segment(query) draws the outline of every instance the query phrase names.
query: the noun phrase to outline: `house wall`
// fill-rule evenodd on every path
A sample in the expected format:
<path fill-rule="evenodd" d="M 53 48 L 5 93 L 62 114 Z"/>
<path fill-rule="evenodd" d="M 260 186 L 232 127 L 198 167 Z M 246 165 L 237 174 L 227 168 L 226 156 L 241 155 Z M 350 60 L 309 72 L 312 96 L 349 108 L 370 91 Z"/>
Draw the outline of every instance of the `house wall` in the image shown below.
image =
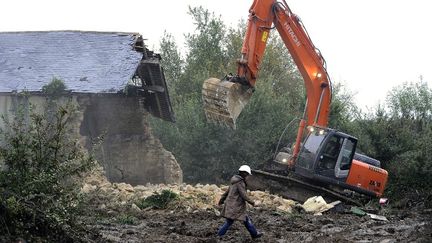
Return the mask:
<path fill-rule="evenodd" d="M 172 153 L 166 150 L 157 138 L 153 136 L 147 119 L 149 115 L 141 106 L 138 98 L 129 98 L 120 96 L 80 95 L 72 97 L 72 101 L 79 107 L 72 125 L 72 132 L 78 134 L 81 144 L 88 149 L 93 149 L 97 159 L 103 165 L 107 178 L 112 182 L 126 182 L 134 185 L 150 183 L 164 183 L 169 184 L 182 183 L 183 178 L 181 169 Z M 0 95 L 0 114 L 7 115 L 14 111 L 19 102 L 29 102 L 39 109 L 45 104 L 45 97 L 33 96 L 26 98 L 14 96 Z M 100 144 L 93 146 L 97 138 L 102 138 Z M 0 120 L 0 126 L 4 126 L 4 122 Z"/>

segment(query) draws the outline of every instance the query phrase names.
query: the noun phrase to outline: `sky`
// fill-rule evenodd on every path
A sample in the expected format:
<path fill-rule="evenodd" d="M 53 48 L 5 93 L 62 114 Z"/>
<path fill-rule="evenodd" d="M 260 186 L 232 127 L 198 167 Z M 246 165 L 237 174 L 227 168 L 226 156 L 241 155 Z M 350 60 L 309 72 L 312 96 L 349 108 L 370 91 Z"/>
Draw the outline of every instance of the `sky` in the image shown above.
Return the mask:
<path fill-rule="evenodd" d="M 380 102 L 384 102 L 387 94 L 391 89 L 405 82 L 417 82 L 421 77 L 432 87 L 432 33 L 430 25 L 432 24 L 432 0 L 286 0 L 292 11 L 301 18 L 314 43 L 321 51 L 327 62 L 328 72 L 333 82 L 343 83 L 347 89 L 355 94 L 354 98 L 359 106 L 365 110 L 371 110 Z M 193 32 L 194 26 L 191 17 L 187 14 L 189 6 L 202 6 L 218 15 L 229 26 L 236 26 L 240 19 L 247 19 L 252 0 L 168 0 L 164 1 L 148 0 L 123 0 L 119 1 L 83 0 L 64 1 L 60 0 L 2 0 L 0 11 L 0 31 L 78 30 L 101 31 L 137 32 L 143 35 L 150 49 L 158 50 L 160 41 L 165 30 L 173 35 L 179 47 L 184 47 L 184 34 Z"/>

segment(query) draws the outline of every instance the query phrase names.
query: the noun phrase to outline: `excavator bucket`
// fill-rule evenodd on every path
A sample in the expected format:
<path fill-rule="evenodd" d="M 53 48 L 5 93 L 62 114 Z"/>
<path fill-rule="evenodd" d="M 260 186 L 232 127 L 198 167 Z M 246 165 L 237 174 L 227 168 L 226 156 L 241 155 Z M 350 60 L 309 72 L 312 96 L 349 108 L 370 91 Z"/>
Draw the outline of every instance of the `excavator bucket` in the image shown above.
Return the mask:
<path fill-rule="evenodd" d="M 236 129 L 236 120 L 239 115 L 249 100 L 252 94 L 252 90 L 249 86 L 244 86 L 240 84 L 215 78 L 211 78 L 204 81 L 202 91 L 203 104 L 206 117 L 208 121 L 224 125 L 233 129 Z"/>

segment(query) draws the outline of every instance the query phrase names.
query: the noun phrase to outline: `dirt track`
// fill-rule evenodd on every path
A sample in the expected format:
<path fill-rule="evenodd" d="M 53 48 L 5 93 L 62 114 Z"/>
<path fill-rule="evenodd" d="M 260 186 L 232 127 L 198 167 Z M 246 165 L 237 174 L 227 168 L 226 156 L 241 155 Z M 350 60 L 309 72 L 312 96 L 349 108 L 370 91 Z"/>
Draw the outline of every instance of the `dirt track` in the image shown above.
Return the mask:
<path fill-rule="evenodd" d="M 427 211 L 410 213 L 409 211 L 395 211 L 390 215 L 386 215 L 389 221 L 378 221 L 371 219 L 367 216 L 358 216 L 351 214 L 327 212 L 319 216 L 299 212 L 291 214 L 282 214 L 272 210 L 255 208 L 249 211 L 258 229 L 265 234 L 263 238 L 254 240 L 251 239 L 243 225 L 237 221 L 223 238 L 214 237 L 217 229 L 225 221 L 221 218 L 217 217 L 212 210 L 189 212 L 181 210 L 152 210 L 140 212 L 138 216 L 138 222 L 133 225 L 111 223 L 93 226 L 101 231 L 103 241 L 122 242 L 175 242 L 179 243 L 190 242 L 315 242 L 432 242 L 431 212 Z"/>

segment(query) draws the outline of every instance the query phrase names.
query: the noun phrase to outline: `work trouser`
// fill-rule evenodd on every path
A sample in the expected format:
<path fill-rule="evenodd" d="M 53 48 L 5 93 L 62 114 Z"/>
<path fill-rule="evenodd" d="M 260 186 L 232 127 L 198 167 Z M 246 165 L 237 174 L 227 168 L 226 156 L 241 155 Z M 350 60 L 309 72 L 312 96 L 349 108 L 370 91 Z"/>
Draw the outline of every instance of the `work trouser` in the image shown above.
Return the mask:
<path fill-rule="evenodd" d="M 248 230 L 252 237 L 256 237 L 258 233 L 249 216 L 246 216 L 246 220 L 243 222 L 247 230 Z M 224 224 L 219 230 L 217 234 L 219 236 L 223 236 L 234 222 L 234 220 L 233 219 L 229 219 L 227 218 Z"/>

